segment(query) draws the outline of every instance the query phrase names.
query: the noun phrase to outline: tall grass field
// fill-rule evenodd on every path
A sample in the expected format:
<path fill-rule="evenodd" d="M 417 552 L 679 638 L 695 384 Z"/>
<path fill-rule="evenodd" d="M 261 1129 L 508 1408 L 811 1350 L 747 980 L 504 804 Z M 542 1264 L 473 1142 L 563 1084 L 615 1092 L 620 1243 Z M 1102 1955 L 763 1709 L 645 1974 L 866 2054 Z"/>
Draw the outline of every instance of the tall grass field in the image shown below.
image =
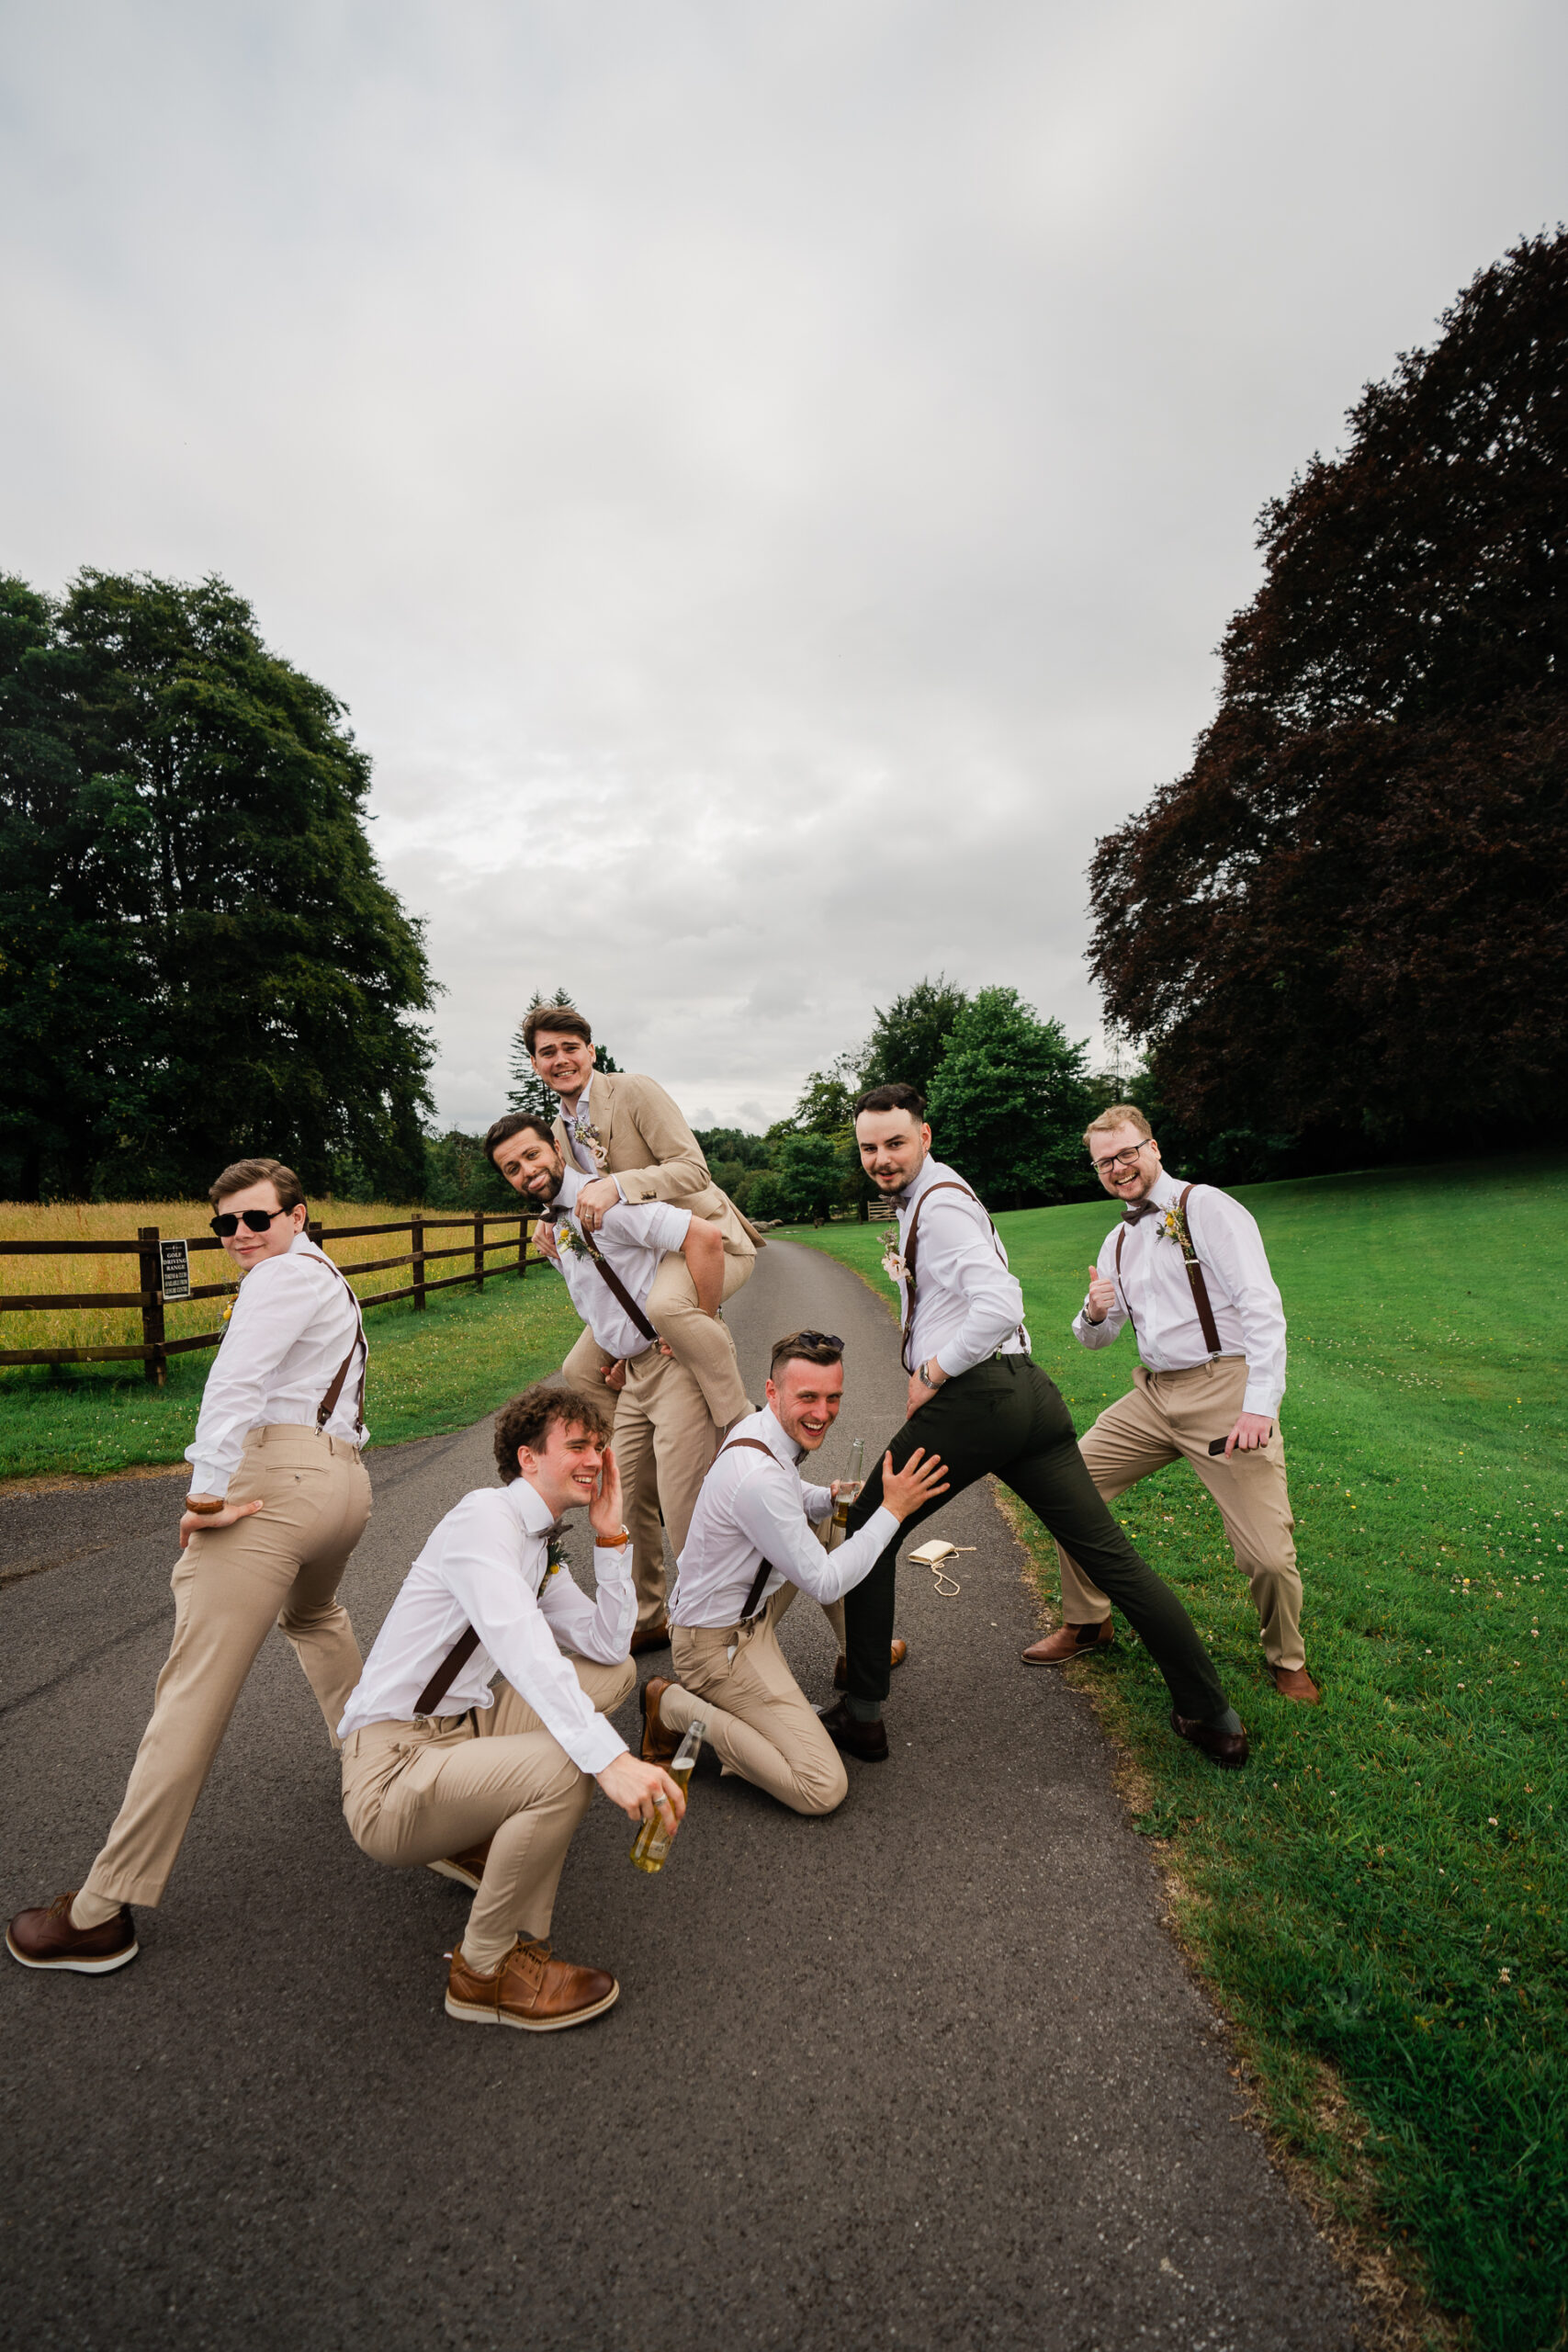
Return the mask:
<path fill-rule="evenodd" d="M 1568 2265 L 1568 1972 L 1564 1969 L 1568 1540 L 1564 1367 L 1568 1318 L 1568 1169 L 1540 1164 L 1372 1173 L 1242 1189 L 1264 1233 L 1290 1319 L 1290 1385 L 1281 1415 L 1304 1585 L 1307 1660 L 1325 1694 L 1317 1710 L 1283 1702 L 1265 1679 L 1255 1614 L 1213 1509 L 1184 1464 L 1159 1473 L 1114 1506 L 1136 1543 L 1180 1593 L 1210 1643 L 1253 1741 L 1248 1770 L 1222 1776 L 1170 1736 L 1163 1685 L 1122 1623 L 1111 1659 L 1068 1669 L 1098 1699 L 1153 1790 L 1138 1823 L 1175 1872 L 1182 1934 L 1243 2032 L 1258 2098 L 1280 2141 L 1311 2164 L 1326 2201 L 1421 2264 L 1430 2293 L 1487 2352 L 1537 2352 L 1562 2343 Z M 1131 1382 L 1133 1337 L 1091 1355 L 1069 1336 L 1090 1261 L 1115 1213 L 1094 1202 L 996 1219 L 1024 1290 L 1034 1355 L 1069 1397 L 1080 1430 Z M 788 1235 L 841 1258 L 892 1299 L 879 1265 L 883 1228 L 844 1225 Z M 1053 1546 L 1022 1512 L 1044 1601 L 1059 1603 Z"/>
<path fill-rule="evenodd" d="M 550 1267 L 533 1260 L 523 1282 L 510 1250 L 489 1256 L 485 1290 L 457 1289 L 431 1294 L 422 1313 L 407 1301 L 372 1307 L 366 1317 L 370 1351 L 365 1416 L 374 1445 L 466 1428 L 529 1382 L 558 1367 L 581 1329 L 562 1282 Z M 0 1368 L 0 1479 L 102 1473 L 179 1460 L 190 1441 L 214 1350 L 170 1357 L 166 1387 L 154 1388 L 137 1362 Z M 0 1240 L 133 1238 L 141 1226 L 156 1226 L 164 1238 L 206 1237 L 211 1211 L 208 1202 L 165 1202 L 0 1206 Z M 0 1317 L 0 1347 L 10 1349 L 135 1344 L 142 1338 L 139 1309 L 87 1308 L 18 1312 Z M 72 1255 L 0 1258 L 0 1291 L 14 1295 L 137 1290 L 137 1258 Z M 355 1276 L 355 1266 L 407 1251 L 409 1236 L 392 1234 L 330 1241 L 327 1247 L 362 1295 L 405 1285 L 410 1269 Z M 311 1213 L 330 1227 L 407 1220 L 412 1211 L 389 1204 L 311 1204 Z M 164 1312 L 170 1340 L 220 1328 L 223 1298 L 170 1306 Z M 193 1283 L 224 1281 L 235 1271 L 225 1253 L 211 1250 L 191 1258 Z M 466 1230 L 460 1225 L 428 1235 L 430 1249 L 462 1247 Z M 468 1269 L 460 1256 L 428 1266 L 431 1280 Z"/>

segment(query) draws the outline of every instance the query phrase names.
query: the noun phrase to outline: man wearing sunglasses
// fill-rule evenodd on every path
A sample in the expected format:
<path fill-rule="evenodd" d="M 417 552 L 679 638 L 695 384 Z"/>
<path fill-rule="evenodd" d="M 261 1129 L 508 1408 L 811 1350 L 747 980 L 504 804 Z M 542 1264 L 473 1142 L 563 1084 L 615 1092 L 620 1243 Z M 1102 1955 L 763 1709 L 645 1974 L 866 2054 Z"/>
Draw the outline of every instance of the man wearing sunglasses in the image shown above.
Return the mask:
<path fill-rule="evenodd" d="M 1083 1456 L 1100 1495 L 1110 1499 L 1171 1462 L 1187 1459 L 1217 1506 L 1237 1565 L 1249 1578 L 1269 1673 L 1281 1697 L 1302 1704 L 1316 1704 L 1320 1692 L 1306 1669 L 1301 1630 L 1302 1593 L 1278 1416 L 1285 1384 L 1287 1324 L 1257 1223 L 1241 1204 L 1212 1186 L 1186 1186 L 1165 1171 L 1146 1118 L 1134 1104 L 1117 1104 L 1103 1112 L 1086 1134 L 1085 1144 L 1105 1191 L 1121 1204 L 1121 1217 L 1101 1248 L 1073 1335 L 1089 1350 L 1109 1346 L 1130 1320 L 1140 1356 L 1133 1388 L 1102 1413 L 1082 1439 Z M 1056 1665 L 1111 1646 L 1110 1602 L 1070 1552 L 1059 1545 L 1064 1623 L 1058 1630 L 1022 1654 L 1030 1664 Z"/>
<path fill-rule="evenodd" d="M 779 1645 L 777 1625 L 799 1590 L 814 1596 L 828 1611 L 870 1571 L 906 1518 L 946 1493 L 942 1463 L 915 1451 L 897 1474 L 886 1465 L 878 1505 L 860 1532 L 829 1554 L 811 1531 L 831 1512 L 837 1488 L 805 1482 L 798 1465 L 820 1447 L 839 1414 L 844 1385 L 841 1340 L 803 1329 L 773 1345 L 764 1409 L 742 1420 L 719 1453 L 699 1495 L 671 1601 L 673 1681 L 655 1677 L 643 1687 L 643 1758 L 666 1765 L 693 1721 L 701 1721 L 721 1764 L 804 1815 L 834 1810 L 847 1792 L 847 1776 L 822 1719 L 806 1700 Z"/>
<path fill-rule="evenodd" d="M 902 1309 L 902 1363 L 909 1379 L 906 1422 L 888 1447 L 888 1461 L 900 1469 L 921 1445 L 943 1458 L 955 1493 L 987 1473 L 997 1475 L 1093 1571 L 1132 1623 L 1168 1686 L 1173 1730 L 1226 1769 L 1239 1769 L 1247 1758 L 1246 1732 L 1181 1602 L 1135 1550 L 1095 1488 L 1078 1448 L 1070 1415 L 1055 1384 L 1031 1361 L 1021 1289 L 984 1207 L 955 1170 L 932 1158 L 922 1098 L 912 1086 L 894 1084 L 868 1091 L 856 1104 L 855 1130 L 863 1168 L 897 1213 L 899 1251 L 889 1266 L 898 1280 Z M 880 1712 L 889 1688 L 886 1645 L 893 1620 L 897 1537 L 887 1543 L 871 1573 L 847 1596 L 848 1677 L 844 1699 L 823 1721 L 838 1746 L 863 1761 L 885 1760 L 889 1747 Z M 885 1472 L 871 1476 L 848 1515 L 851 1536 L 870 1521 L 884 1498 Z M 937 1506 L 928 1501 L 910 1524 Z"/>
<path fill-rule="evenodd" d="M 105 1974 L 133 1960 L 139 1949 L 130 1905 L 157 1905 L 238 1696 L 267 1632 L 275 1623 L 293 1645 L 321 1707 L 332 1740 L 360 1674 L 359 1648 L 336 1589 L 370 1514 L 370 1483 L 360 1458 L 367 1342 L 349 1282 L 306 1234 L 306 1200 L 295 1173 L 273 1159 L 235 1162 L 212 1185 L 213 1227 L 240 1273 L 239 1294 L 206 1385 L 189 1459 L 193 1466 L 173 1581 L 175 1634 L 119 1814 L 81 1890 L 13 1917 L 6 1939 L 13 1957 L 29 1967 Z"/>

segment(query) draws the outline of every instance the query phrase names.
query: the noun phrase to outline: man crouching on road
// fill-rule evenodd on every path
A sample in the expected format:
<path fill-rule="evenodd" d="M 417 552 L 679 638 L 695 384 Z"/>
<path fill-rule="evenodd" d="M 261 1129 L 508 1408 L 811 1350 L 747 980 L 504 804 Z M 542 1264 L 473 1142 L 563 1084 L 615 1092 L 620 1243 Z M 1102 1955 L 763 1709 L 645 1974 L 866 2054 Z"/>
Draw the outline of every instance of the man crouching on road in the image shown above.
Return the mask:
<path fill-rule="evenodd" d="M 503 1487 L 470 1492 L 441 1522 L 416 1560 L 387 1617 L 342 1721 L 344 1812 L 355 1840 L 371 1858 L 399 1866 L 428 1866 L 476 1891 L 461 1945 L 453 1952 L 445 2008 L 454 2019 L 543 2032 L 579 2025 L 609 2008 L 620 1988 L 609 1973 L 552 1960 L 548 1938 L 557 1887 L 571 1838 L 589 1803 L 592 1779 L 636 1822 L 666 1806 L 678 1825 L 685 1801 L 666 1771 L 633 1758 L 604 1717 L 628 1697 L 637 1678 L 627 1650 L 636 1608 L 607 1413 L 574 1392 L 534 1385 L 498 1414 L 494 1447 Z M 594 1532 L 595 1600 L 589 1602 L 558 1556 L 561 1515 L 585 1505 Z"/>

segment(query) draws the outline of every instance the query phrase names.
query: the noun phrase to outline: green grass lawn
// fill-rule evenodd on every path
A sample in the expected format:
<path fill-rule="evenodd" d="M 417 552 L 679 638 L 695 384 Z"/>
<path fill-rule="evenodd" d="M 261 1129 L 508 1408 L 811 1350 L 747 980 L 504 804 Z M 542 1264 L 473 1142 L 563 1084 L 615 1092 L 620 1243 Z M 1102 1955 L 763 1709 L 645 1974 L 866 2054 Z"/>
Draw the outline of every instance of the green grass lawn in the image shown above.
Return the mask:
<path fill-rule="evenodd" d="M 1418 2252 L 1435 2301 L 1468 2316 L 1469 2341 L 1502 2352 L 1538 2352 L 1563 2342 L 1568 2253 L 1568 1979 L 1564 1970 L 1562 1719 L 1568 1702 L 1564 1343 L 1568 1169 L 1542 1161 L 1508 1171 L 1480 1166 L 1382 1172 L 1248 1188 L 1291 1317 L 1291 1377 L 1282 1416 L 1301 1551 L 1309 1665 L 1325 1690 L 1317 1711 L 1282 1702 L 1264 1679 L 1255 1616 L 1212 1506 L 1184 1465 L 1159 1474 L 1116 1506 L 1134 1539 L 1179 1591 L 1212 1645 L 1254 1742 L 1247 1772 L 1218 1775 L 1168 1735 L 1165 1689 L 1126 1634 L 1110 1663 L 1069 1669 L 1099 1700 L 1155 1792 L 1137 1826 L 1161 1841 L 1180 1882 L 1183 1934 L 1243 2031 L 1265 2109 L 1283 2143 L 1310 2161 L 1331 2204 Z M 1070 1398 L 1080 1430 L 1131 1384 L 1133 1338 L 1090 1355 L 1068 1331 L 1111 1211 L 1094 1202 L 997 1218 L 1025 1296 L 1034 1354 Z M 882 1228 L 846 1225 L 788 1234 L 846 1261 L 892 1300 L 879 1266 Z M 1046 1600 L 1058 1602 L 1054 1551 L 1023 1512 Z M 1359 2154 L 1325 2060 L 1371 2127 Z"/>
<path fill-rule="evenodd" d="M 535 1264 L 522 1283 L 513 1272 L 492 1276 L 481 1293 L 457 1290 L 435 1294 L 420 1314 L 408 1302 L 371 1309 L 365 1319 L 370 1351 L 366 1410 L 373 1447 L 466 1428 L 532 1381 L 558 1369 L 581 1329 L 563 1283 L 552 1269 Z M 16 1477 L 105 1473 L 134 1465 L 178 1462 L 191 1440 L 212 1354 L 204 1351 L 172 1358 L 165 1388 L 148 1385 L 139 1365 L 119 1363 L 0 1370 L 0 1476 Z"/>

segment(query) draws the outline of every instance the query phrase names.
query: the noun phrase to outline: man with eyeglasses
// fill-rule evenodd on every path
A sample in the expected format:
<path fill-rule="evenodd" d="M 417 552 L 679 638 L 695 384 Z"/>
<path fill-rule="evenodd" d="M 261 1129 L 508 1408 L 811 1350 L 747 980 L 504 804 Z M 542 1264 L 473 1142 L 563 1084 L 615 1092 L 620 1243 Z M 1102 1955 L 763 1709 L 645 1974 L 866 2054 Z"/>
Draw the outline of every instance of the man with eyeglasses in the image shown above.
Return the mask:
<path fill-rule="evenodd" d="M 1130 1321 L 1140 1354 L 1132 1389 L 1105 1410 L 1081 1440 L 1084 1459 L 1099 1491 L 1109 1500 L 1168 1464 L 1186 1459 L 1216 1504 L 1238 1566 L 1248 1577 L 1269 1672 L 1279 1694 L 1299 1704 L 1315 1704 L 1320 1692 L 1306 1669 L 1301 1630 L 1302 1592 L 1278 1415 L 1286 1377 L 1286 1327 L 1282 1305 L 1257 1223 L 1242 1204 L 1213 1186 L 1186 1184 L 1166 1172 L 1147 1120 L 1135 1105 L 1117 1103 L 1101 1113 L 1085 1135 L 1086 1146 L 1105 1191 L 1121 1204 L 1121 1219 L 1105 1239 L 1072 1332 L 1086 1349 L 1107 1348 Z M 1053 1666 L 1106 1651 L 1112 1642 L 1109 1601 L 1070 1547 L 1058 1544 L 1064 1622 L 1058 1630 L 1023 1653 L 1026 1663 Z"/>
<path fill-rule="evenodd" d="M 370 1484 L 361 1458 L 367 1347 L 357 1303 L 346 1277 L 306 1235 L 306 1198 L 294 1172 L 275 1159 L 255 1158 L 229 1166 L 212 1185 L 213 1227 L 240 1272 L 239 1295 L 207 1381 L 194 1440 L 186 1455 L 193 1466 L 172 1583 L 176 1608 L 174 1639 L 118 1815 L 82 1888 L 12 1918 L 6 1941 L 14 1958 L 29 1967 L 96 1974 L 119 1969 L 139 1952 L 131 1906 L 159 1903 L 197 1802 L 249 1670 L 274 1623 L 293 1645 L 321 1707 L 331 1742 L 362 1669 L 359 1650 L 336 1589 L 370 1514 Z"/>
<path fill-rule="evenodd" d="M 647 1762 L 667 1765 L 685 1731 L 697 1720 L 726 1770 L 749 1780 L 799 1814 L 818 1816 L 836 1809 L 847 1792 L 847 1777 L 823 1720 L 806 1699 L 778 1644 L 779 1622 L 800 1590 L 829 1610 L 868 1573 L 904 1520 L 946 1492 L 942 1464 L 918 1452 L 882 1478 L 879 1503 L 858 1533 L 829 1554 L 812 1532 L 831 1511 L 838 1488 L 806 1482 L 800 1463 L 820 1448 L 840 1410 L 844 1385 L 841 1340 L 835 1335 L 804 1329 L 778 1340 L 773 1350 L 764 1409 L 742 1420 L 716 1458 L 698 1498 L 671 1601 L 673 1680 L 655 1677 L 644 1686 L 642 1756 Z"/>
<path fill-rule="evenodd" d="M 854 1128 L 863 1169 L 897 1214 L 898 1254 L 888 1262 L 898 1282 L 902 1308 L 902 1363 L 909 1379 L 906 1422 L 888 1447 L 888 1460 L 899 1469 L 921 1445 L 944 1460 L 954 1493 L 989 1472 L 1001 1479 L 1093 1570 L 1129 1619 L 1168 1684 L 1173 1730 L 1225 1769 L 1240 1769 L 1248 1756 L 1245 1729 L 1225 1698 L 1215 1668 L 1179 1600 L 1139 1555 L 1100 1498 L 1079 1452 L 1070 1415 L 1055 1384 L 1031 1360 L 1021 1288 L 985 1208 L 955 1170 L 932 1158 L 923 1100 L 913 1087 L 897 1083 L 872 1089 L 856 1104 Z M 893 1620 L 897 1533 L 846 1600 L 848 1676 L 844 1698 L 823 1721 L 838 1747 L 863 1761 L 886 1760 L 889 1750 L 881 1708 L 889 1690 L 886 1645 Z M 882 1502 L 886 1473 L 877 1470 L 848 1513 L 852 1537 Z M 910 1529 L 938 1506 L 933 1499 L 912 1515 Z"/>

